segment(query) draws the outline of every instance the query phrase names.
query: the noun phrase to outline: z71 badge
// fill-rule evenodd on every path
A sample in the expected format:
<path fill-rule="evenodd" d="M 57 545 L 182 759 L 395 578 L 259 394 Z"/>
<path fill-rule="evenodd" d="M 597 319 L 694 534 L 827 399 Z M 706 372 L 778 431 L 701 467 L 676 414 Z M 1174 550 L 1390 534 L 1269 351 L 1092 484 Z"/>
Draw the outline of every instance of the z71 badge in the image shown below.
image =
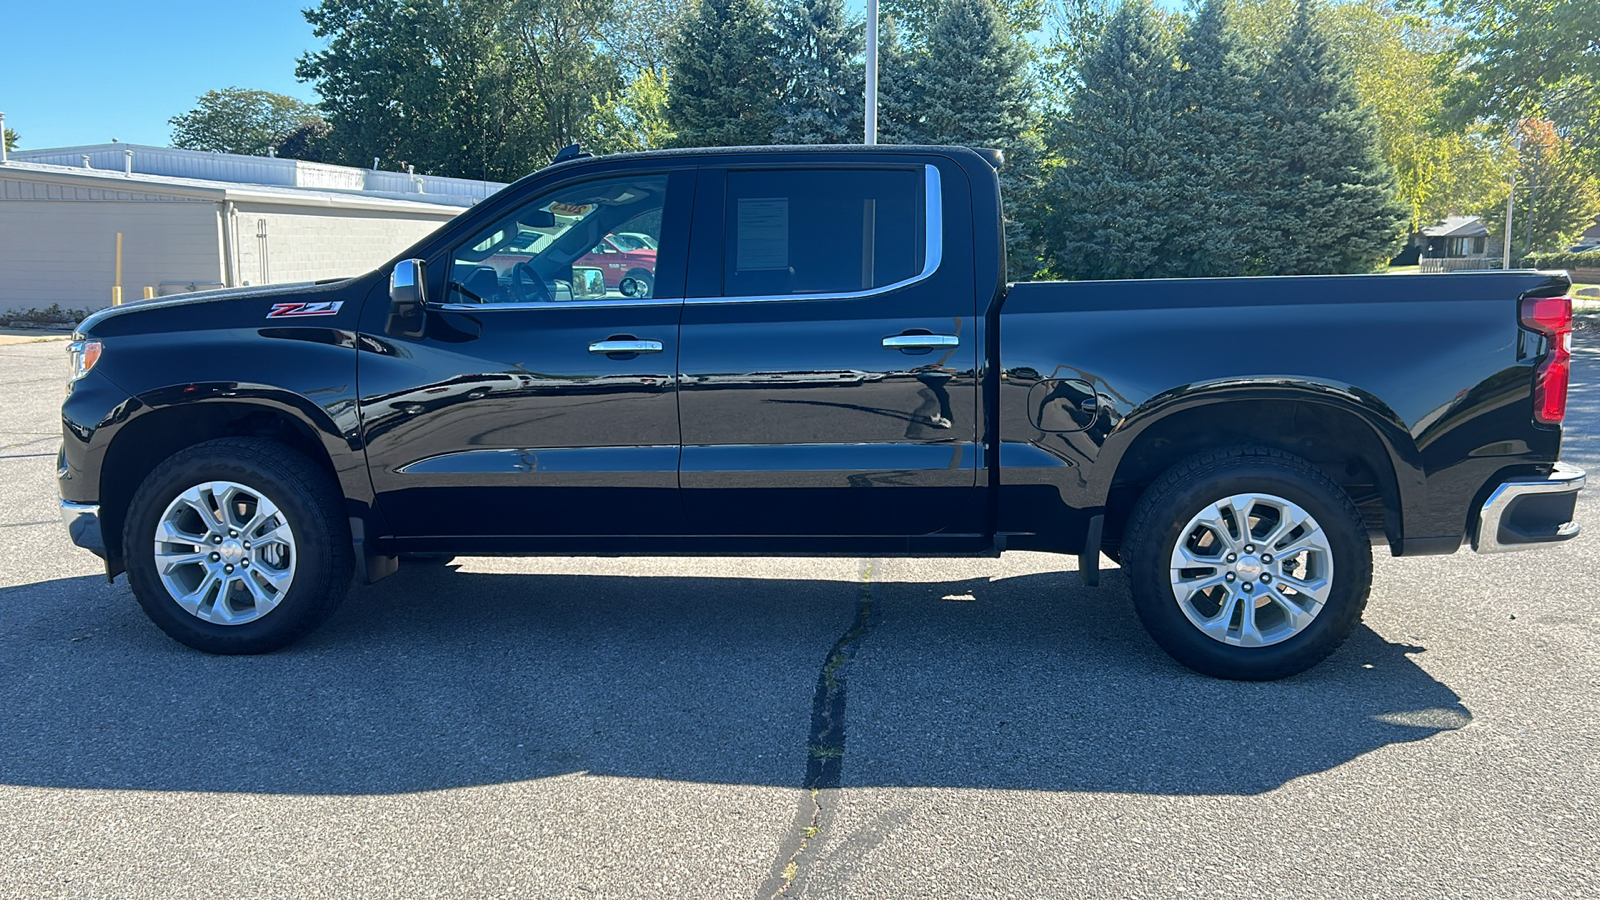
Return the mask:
<path fill-rule="evenodd" d="M 322 302 L 287 302 L 274 304 L 266 317 L 271 318 L 279 318 L 321 316 L 338 314 L 344 301 L 324 301 Z"/>

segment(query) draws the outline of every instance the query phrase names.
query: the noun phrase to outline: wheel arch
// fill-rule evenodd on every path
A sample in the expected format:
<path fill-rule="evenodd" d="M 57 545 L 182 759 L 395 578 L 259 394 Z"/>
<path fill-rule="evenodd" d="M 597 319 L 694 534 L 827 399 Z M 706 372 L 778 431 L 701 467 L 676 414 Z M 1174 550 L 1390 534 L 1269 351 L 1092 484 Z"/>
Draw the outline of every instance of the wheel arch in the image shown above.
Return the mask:
<path fill-rule="evenodd" d="M 361 496 L 359 481 L 352 485 L 352 471 L 336 466 L 329 443 L 342 443 L 332 421 L 311 401 L 258 396 L 248 399 L 217 399 L 160 405 L 146 401 L 134 415 L 120 425 L 105 448 L 99 488 L 102 530 L 107 539 L 108 567 L 112 574 L 123 569 L 123 550 L 120 538 L 130 503 L 139 486 L 158 464 L 185 448 L 219 438 L 251 436 L 271 439 L 297 450 L 334 478 L 340 484 L 346 500 Z"/>
<path fill-rule="evenodd" d="M 1114 546 L 1120 541 L 1130 510 L 1142 492 L 1164 472 L 1187 457 L 1220 447 L 1247 444 L 1269 447 L 1304 458 L 1328 474 L 1345 491 L 1360 510 L 1370 533 L 1383 535 L 1394 553 L 1399 553 L 1403 539 L 1403 511 L 1421 502 L 1424 481 L 1419 452 L 1399 418 L 1376 398 L 1354 390 L 1314 382 L 1280 383 L 1267 384 L 1234 382 L 1189 388 L 1161 395 L 1133 410 L 1108 436 L 1102 452 L 1116 461 L 1106 491 L 1106 541 Z"/>

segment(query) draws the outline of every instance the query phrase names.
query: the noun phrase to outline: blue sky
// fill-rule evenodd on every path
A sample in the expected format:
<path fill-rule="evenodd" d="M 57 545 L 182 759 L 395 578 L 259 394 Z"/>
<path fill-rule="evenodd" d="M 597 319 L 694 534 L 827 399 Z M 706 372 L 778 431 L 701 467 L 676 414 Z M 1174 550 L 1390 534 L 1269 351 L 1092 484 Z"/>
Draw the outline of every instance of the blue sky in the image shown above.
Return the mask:
<path fill-rule="evenodd" d="M 9 0 L 6 5 L 4 37 L 0 41 L 0 110 L 6 114 L 6 125 L 19 133 L 21 150 L 108 142 L 113 138 L 129 143 L 166 145 L 170 138 L 169 118 L 191 110 L 197 97 L 208 90 L 234 86 L 278 92 L 315 102 L 315 91 L 293 78 L 297 58 L 305 51 L 322 47 L 300 12 L 316 0 L 119 0 Z M 846 0 L 851 7 L 864 10 L 866 0 Z"/>
<path fill-rule="evenodd" d="M 6 114 L 6 126 L 19 132 L 21 150 L 118 141 L 165 146 L 170 138 L 169 119 L 190 109 L 205 90 L 234 86 L 270 90 L 314 101 L 315 93 L 293 77 L 299 54 L 320 45 L 299 10 L 310 3 L 297 0 L 243 0 L 200 2 L 196 0 L 54 0 L 10 0 L 6 5 L 4 36 L 0 41 L 0 110 Z"/>

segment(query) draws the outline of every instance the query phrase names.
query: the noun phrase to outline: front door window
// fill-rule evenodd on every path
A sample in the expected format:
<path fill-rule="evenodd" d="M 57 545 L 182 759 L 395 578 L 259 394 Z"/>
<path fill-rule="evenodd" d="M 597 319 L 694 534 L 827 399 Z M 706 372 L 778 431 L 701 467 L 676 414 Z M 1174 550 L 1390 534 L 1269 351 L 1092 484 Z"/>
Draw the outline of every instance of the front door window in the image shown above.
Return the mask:
<path fill-rule="evenodd" d="M 659 245 L 668 179 L 664 174 L 598 180 L 564 187 L 535 199 L 478 232 L 453 251 L 447 290 L 447 304 L 538 304 L 599 299 L 644 299 L 654 296 Z M 617 245 L 617 233 L 629 235 L 625 242 L 638 247 L 623 253 Z"/>

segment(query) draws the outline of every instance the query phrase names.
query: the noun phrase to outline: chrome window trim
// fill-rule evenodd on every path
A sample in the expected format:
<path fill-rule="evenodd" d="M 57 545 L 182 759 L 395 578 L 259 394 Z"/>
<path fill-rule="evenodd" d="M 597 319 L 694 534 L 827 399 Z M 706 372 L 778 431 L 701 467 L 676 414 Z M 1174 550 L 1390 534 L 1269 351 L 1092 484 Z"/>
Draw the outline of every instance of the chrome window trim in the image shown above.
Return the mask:
<path fill-rule="evenodd" d="M 925 263 L 921 272 L 909 278 L 879 287 L 849 292 L 717 297 L 691 297 L 684 300 L 686 304 L 717 304 L 786 301 L 812 301 L 864 299 L 902 289 L 926 280 L 936 272 L 942 260 L 943 230 L 941 181 L 938 169 L 934 164 L 925 164 Z"/>
<path fill-rule="evenodd" d="M 428 308 L 442 311 L 475 312 L 548 309 L 597 308 L 618 306 L 641 307 L 669 306 L 682 304 L 684 300 L 664 298 L 659 300 L 653 298 L 643 299 L 613 298 L 564 301 L 552 301 L 521 303 L 496 303 L 474 304 L 453 303 L 449 304 L 428 304 Z"/>
<path fill-rule="evenodd" d="M 943 240 L 942 185 L 938 168 L 932 164 L 925 164 L 925 262 L 921 272 L 909 278 L 879 287 L 849 292 L 745 296 L 733 297 L 701 297 L 677 299 L 602 299 L 521 303 L 475 304 L 450 303 L 428 304 L 433 309 L 460 312 L 476 312 L 542 309 L 600 308 L 622 306 L 638 307 L 689 304 L 717 304 L 758 302 L 843 300 L 868 298 L 902 289 L 926 280 L 936 272 L 942 261 Z"/>

